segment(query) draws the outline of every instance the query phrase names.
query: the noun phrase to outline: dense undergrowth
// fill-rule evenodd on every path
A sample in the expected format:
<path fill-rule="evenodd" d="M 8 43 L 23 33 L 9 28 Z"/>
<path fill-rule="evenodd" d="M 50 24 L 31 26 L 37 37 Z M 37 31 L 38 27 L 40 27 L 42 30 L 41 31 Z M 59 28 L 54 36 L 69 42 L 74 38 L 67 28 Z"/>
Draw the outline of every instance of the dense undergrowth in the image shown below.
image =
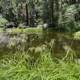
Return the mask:
<path fill-rule="evenodd" d="M 4 54 L 2 55 L 4 56 L 0 57 L 0 80 L 80 80 L 80 64 L 79 64 L 80 62 L 77 61 L 77 59 L 75 60 L 76 57 L 74 56 L 75 52 L 71 47 L 71 44 L 70 46 L 66 44 L 64 47 L 65 51 L 66 51 L 64 57 L 62 58 L 56 58 L 54 54 L 56 54 L 54 53 L 53 52 L 53 56 L 52 53 L 53 49 L 55 42 L 55 39 L 51 39 L 51 41 L 44 44 L 43 43 L 36 47 L 31 47 L 26 50 L 25 51 L 25 47 L 24 44 L 28 44 L 28 43 L 32 45 L 34 45 L 30 42 L 32 41 L 29 42 L 29 41 L 25 43 L 23 39 L 26 39 L 23 37 L 21 37 L 22 42 L 23 40 L 23 44 L 21 44 L 19 48 L 15 45 L 14 45 L 10 43 L 12 45 L 9 45 L 11 49 L 12 46 L 11 52 L 10 50 L 7 54 L 5 54 L 0 52 L 0 54 Z M 33 36 L 30 37 L 30 41 L 31 40 L 37 40 L 37 41 L 34 43 L 36 43 L 37 46 L 37 42 L 38 41 L 40 40 L 40 37 L 38 40 L 33 35 Z M 76 33 L 73 35 L 77 37 L 73 37 L 76 39 L 78 38 L 79 40 L 79 36 L 78 33 L 80 32 Z M 13 38 L 15 38 L 17 37 L 13 37 L 12 43 L 13 43 L 13 40 L 17 41 Z M 61 40 L 61 36 L 59 34 L 58 37 L 60 36 L 60 40 Z M 58 46 L 54 49 L 58 50 L 57 48 Z M 16 50 L 13 49 L 16 48 Z M 4 51 L 2 52 L 7 52 L 5 51 Z M 49 38 L 51 37 L 50 35 Z M 68 38 L 67 35 L 66 37 Z M 62 56 L 61 53 L 60 55 Z M 55 44 L 57 45 L 58 45 L 58 44 Z M 57 39 L 58 41 L 58 38 Z M 59 42 L 56 42 L 57 43 Z"/>
<path fill-rule="evenodd" d="M 5 55 L 0 61 L 0 80 L 80 80 L 80 65 L 73 62 L 66 62 L 58 59 L 52 58 L 50 53 L 47 49 L 46 51 L 40 53 L 40 54 L 37 59 L 35 55 L 34 57 L 33 56 L 29 56 L 29 53 L 25 52 L 19 53 L 21 52 L 17 52 L 13 54 Z M 34 59 L 35 56 L 36 60 L 34 60 Z"/>

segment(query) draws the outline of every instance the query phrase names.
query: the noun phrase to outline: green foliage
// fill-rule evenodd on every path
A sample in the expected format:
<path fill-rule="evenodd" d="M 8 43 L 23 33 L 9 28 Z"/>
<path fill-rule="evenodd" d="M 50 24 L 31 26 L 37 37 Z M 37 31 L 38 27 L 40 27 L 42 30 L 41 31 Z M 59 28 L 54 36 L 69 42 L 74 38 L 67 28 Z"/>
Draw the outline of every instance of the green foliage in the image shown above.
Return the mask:
<path fill-rule="evenodd" d="M 30 61 L 30 58 L 28 58 L 28 55 L 24 53 L 18 53 L 10 55 L 4 56 L 5 57 L 1 60 L 0 61 L 0 80 L 57 80 L 61 79 L 59 80 L 65 80 L 63 79 L 68 80 L 78 80 L 80 79 L 79 75 L 80 73 L 79 68 L 80 70 L 80 65 L 78 64 L 73 63 L 71 62 L 72 63 L 67 63 L 60 60 L 56 61 L 59 63 L 57 63 L 53 61 L 50 53 L 48 52 L 42 52 L 38 58 L 38 60 L 34 65 L 34 67 L 32 63 L 31 65 L 30 62 L 29 63 L 27 62 Z"/>
<path fill-rule="evenodd" d="M 17 34 L 21 33 L 25 34 L 23 33 L 30 34 L 40 34 L 38 33 L 42 34 L 43 33 L 43 29 L 41 28 L 32 28 L 22 29 L 16 28 L 18 29 L 13 28 L 15 29 L 7 29 L 6 32 L 12 34 Z M 2 30 L 1 32 L 3 32 Z"/>
<path fill-rule="evenodd" d="M 80 40 L 80 31 L 76 32 L 74 34 L 74 39 L 79 40 Z"/>
<path fill-rule="evenodd" d="M 34 27 L 38 25 L 38 24 L 42 24 L 46 23 L 50 26 L 48 27 L 52 27 L 56 29 L 56 30 L 63 31 L 72 32 L 80 30 L 80 4 L 77 4 L 76 0 L 75 1 L 61 0 L 60 1 L 56 0 L 52 1 L 54 0 L 1 0 L 0 3 L 0 11 L 3 16 L 9 21 L 11 21 L 21 23 L 25 23 L 28 25 L 26 26 Z M 7 3 L 9 4 L 6 4 Z"/>
<path fill-rule="evenodd" d="M 79 24 L 79 19 L 75 17 L 78 17 L 79 13 L 78 14 L 79 10 L 80 7 L 78 6 L 77 8 L 75 3 L 74 5 L 71 5 L 64 8 L 66 9 L 63 9 L 63 11 L 62 20 L 60 24 L 62 24 L 62 26 L 63 30 L 70 31 L 68 32 L 73 32 L 80 29 Z"/>
<path fill-rule="evenodd" d="M 77 60 L 74 56 L 74 52 L 76 54 L 71 47 L 66 44 L 63 45 L 65 49 L 66 56 L 64 56 L 64 60 L 54 57 L 55 53 L 52 53 L 52 50 L 55 51 L 53 50 L 55 46 L 57 46 L 59 47 L 59 45 L 55 43 L 58 43 L 58 40 L 54 39 L 50 39 L 48 41 L 44 41 L 44 43 L 40 41 L 40 45 L 38 41 L 39 40 L 41 39 L 35 34 L 31 34 L 31 36 L 29 33 L 28 38 L 26 35 L 28 34 L 9 34 L 8 32 L 8 36 L 12 38 L 10 39 L 8 47 L 11 47 L 9 49 L 9 51 L 7 47 L 6 51 L 4 47 L 3 50 L 3 52 L 0 52 L 2 54 L 0 58 L 0 80 L 60 80 L 58 79 L 63 80 L 78 80 L 80 79 L 79 74 L 80 76 L 80 64 L 79 64 L 80 62 L 79 61 L 77 65 Z M 57 38 L 57 34 L 55 37 L 61 41 L 62 39 L 60 35 L 60 33 L 59 33 Z M 26 29 L 31 31 L 30 32 L 36 31 L 35 30 L 35 28 L 31 29 L 32 28 Z M 60 42 L 60 47 L 62 47 L 61 45 L 63 42 L 64 41 Z M 50 38 L 49 36 L 51 36 L 50 33 L 49 35 L 48 38 Z M 56 47 L 57 52 L 58 50 L 58 48 Z M 6 55 L 5 52 L 8 52 Z M 14 30 L 15 32 L 15 29 L 11 29 Z M 18 38 L 16 37 L 17 35 L 18 37 Z M 27 42 L 25 41 L 26 39 L 27 41 Z M 28 49 L 27 47 L 28 44 Z M 60 55 L 62 56 L 61 53 Z M 76 59 L 76 63 L 75 61 Z M 55 36 L 55 33 L 54 34 Z M 38 38 L 40 39 L 37 39 Z M 38 45 L 35 45 L 36 44 Z"/>
<path fill-rule="evenodd" d="M 0 17 L 0 28 L 3 28 L 8 21 L 4 18 Z"/>

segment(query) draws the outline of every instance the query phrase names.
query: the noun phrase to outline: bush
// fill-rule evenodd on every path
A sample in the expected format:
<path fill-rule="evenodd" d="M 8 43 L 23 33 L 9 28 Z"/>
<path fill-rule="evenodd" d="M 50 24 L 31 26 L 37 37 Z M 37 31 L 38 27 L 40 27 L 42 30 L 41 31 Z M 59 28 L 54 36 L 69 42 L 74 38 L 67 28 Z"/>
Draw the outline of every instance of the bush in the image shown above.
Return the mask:
<path fill-rule="evenodd" d="M 3 28 L 8 21 L 4 18 L 0 17 L 0 28 Z"/>
<path fill-rule="evenodd" d="M 80 31 L 79 31 L 75 33 L 74 34 L 74 39 L 80 40 Z"/>
<path fill-rule="evenodd" d="M 62 16 L 62 18 L 60 22 L 60 25 L 59 25 L 63 31 L 75 32 L 76 31 L 80 29 L 80 23 L 78 18 L 75 18 L 79 15 L 79 11 L 77 7 L 76 9 L 76 5 L 70 5 L 72 6 L 68 6 L 65 10 Z"/>

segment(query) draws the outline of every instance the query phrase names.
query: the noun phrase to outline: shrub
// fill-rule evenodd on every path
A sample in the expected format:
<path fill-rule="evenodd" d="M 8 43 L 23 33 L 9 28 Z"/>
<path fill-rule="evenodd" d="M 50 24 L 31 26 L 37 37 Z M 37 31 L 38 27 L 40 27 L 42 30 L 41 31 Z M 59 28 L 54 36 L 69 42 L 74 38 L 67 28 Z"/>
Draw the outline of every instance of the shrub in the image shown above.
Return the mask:
<path fill-rule="evenodd" d="M 80 31 L 79 31 L 75 33 L 74 34 L 74 39 L 80 40 Z"/>
<path fill-rule="evenodd" d="M 3 28 L 8 21 L 4 18 L 0 17 L 0 28 Z"/>
<path fill-rule="evenodd" d="M 65 11 L 63 13 L 62 18 L 60 22 L 60 25 L 59 25 L 63 31 L 65 30 L 66 31 L 73 32 L 80 29 L 79 23 L 80 23 L 78 18 L 75 17 L 79 15 L 79 11 L 76 7 L 76 5 L 72 5 L 67 7 L 66 7 Z"/>

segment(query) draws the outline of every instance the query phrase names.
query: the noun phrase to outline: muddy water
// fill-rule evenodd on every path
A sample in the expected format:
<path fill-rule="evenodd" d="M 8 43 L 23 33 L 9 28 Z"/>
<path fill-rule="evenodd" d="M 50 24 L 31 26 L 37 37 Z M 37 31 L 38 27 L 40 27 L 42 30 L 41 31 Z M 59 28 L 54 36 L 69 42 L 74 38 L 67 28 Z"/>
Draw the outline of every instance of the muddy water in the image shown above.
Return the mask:
<path fill-rule="evenodd" d="M 52 53 L 56 54 L 57 56 L 57 54 L 60 55 L 64 53 L 66 53 L 66 51 L 64 47 L 64 46 L 68 46 L 69 47 L 79 56 L 80 56 L 80 40 L 77 40 L 73 39 L 73 35 L 72 34 L 62 33 L 56 33 L 52 32 L 54 33 L 49 33 L 35 34 L 14 34 L 4 33 L 0 33 L 0 56 L 1 56 L 5 55 L 9 53 L 13 53 L 13 55 L 16 51 L 20 51 L 21 49 L 21 52 L 24 48 L 24 51 L 27 51 L 29 47 L 31 47 L 36 46 L 34 47 L 39 46 L 41 45 L 46 43 L 44 42 L 50 43 L 53 38 L 55 41 L 55 43 L 52 49 L 51 47 L 52 50 Z"/>

